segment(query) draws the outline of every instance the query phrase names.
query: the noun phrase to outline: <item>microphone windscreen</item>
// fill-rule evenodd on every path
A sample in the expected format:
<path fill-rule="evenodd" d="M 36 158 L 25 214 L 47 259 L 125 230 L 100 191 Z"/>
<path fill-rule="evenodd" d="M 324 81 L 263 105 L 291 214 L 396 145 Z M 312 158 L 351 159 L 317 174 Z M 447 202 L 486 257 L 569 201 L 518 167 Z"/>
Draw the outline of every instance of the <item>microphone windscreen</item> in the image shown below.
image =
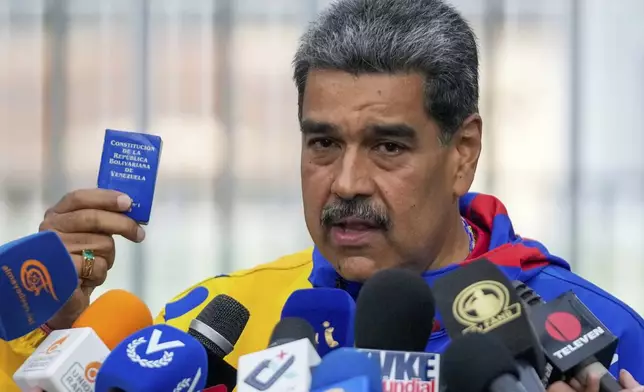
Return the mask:
<path fill-rule="evenodd" d="M 66 302 L 72 295 L 78 285 L 78 276 L 72 259 L 58 235 L 52 231 L 43 231 L 10 242 L 0 246 L 0 297 L 2 301 L 0 308 L 0 339 L 7 341 L 13 340 L 35 330 L 50 319 Z"/>
<path fill-rule="evenodd" d="M 281 314 L 281 318 L 297 317 L 306 320 L 313 328 L 316 334 L 317 351 L 321 358 L 334 348 L 345 347 L 352 347 L 354 343 L 354 320 L 356 309 L 356 304 L 352 297 L 344 290 L 328 288 L 314 288 L 310 289 L 301 289 L 293 292 L 287 300 Z"/>
<path fill-rule="evenodd" d="M 311 325 L 306 320 L 295 317 L 288 317 L 280 320 L 276 325 L 273 330 L 270 338 L 268 348 L 302 339 L 308 339 L 313 347 L 315 347 L 315 332 Z"/>
<path fill-rule="evenodd" d="M 442 356 L 441 361 L 441 374 L 440 379 L 444 381 L 447 386 L 447 390 L 451 392 L 486 392 L 493 381 L 504 374 L 510 374 L 518 379 L 519 375 L 516 363 L 508 349 L 494 336 L 472 333 L 459 337 L 452 341 Z"/>
<path fill-rule="evenodd" d="M 205 350 L 201 344 L 189 335 L 180 330 L 170 326 L 161 324 L 148 327 L 128 337 L 115 348 L 106 359 L 100 369 L 96 378 L 95 392 L 106 392 L 119 388 L 128 392 L 136 392 L 170 390 L 183 391 L 191 390 L 196 391 L 201 390 L 205 387 L 207 367 L 207 358 Z"/>
<path fill-rule="evenodd" d="M 311 390 L 326 387 L 358 377 L 366 377 L 371 391 L 382 391 L 381 368 L 378 361 L 371 360 L 367 354 L 348 348 L 339 348 L 325 356 L 323 360 L 317 367 L 313 369 Z"/>
<path fill-rule="evenodd" d="M 211 300 L 191 323 L 188 331 L 189 335 L 201 343 L 206 350 L 208 361 L 208 368 L 206 384 L 208 387 L 222 384 L 231 391 L 236 387 L 237 370 L 223 359 L 232 351 L 244 329 L 250 317 L 250 313 L 241 303 L 229 296 L 221 294 Z"/>
<path fill-rule="evenodd" d="M 428 285 L 420 275 L 404 269 L 389 269 L 378 272 L 366 281 L 358 296 L 355 323 L 355 338 L 356 348 L 419 352 L 424 352 L 433 328 L 433 322 L 435 311 L 434 299 L 431 290 Z"/>
<path fill-rule="evenodd" d="M 554 369 L 550 374 L 550 379 L 566 379 L 586 366 L 596 361 L 600 363 L 604 368 L 610 368 L 618 343 L 618 339 L 579 299 L 571 290 L 548 302 L 532 309 L 532 316 L 531 320 L 535 328 L 544 351 Z"/>
<path fill-rule="evenodd" d="M 115 289 L 106 292 L 94 301 L 77 319 L 73 324 L 71 328 L 78 328 L 87 327 L 92 328 L 110 350 L 113 350 L 122 340 L 136 332 L 152 325 L 153 321 L 151 313 L 145 303 L 133 294 L 121 289 Z"/>
<path fill-rule="evenodd" d="M 210 301 L 198 315 L 196 319 L 220 335 L 232 346 L 236 344 L 244 329 L 250 317 L 250 313 L 243 305 L 233 298 L 224 294 L 220 294 Z M 215 353 L 222 358 L 229 353 L 212 340 L 198 332 L 192 335 L 198 340 L 209 350 Z"/>
<path fill-rule="evenodd" d="M 542 376 L 545 368 L 545 358 L 540 346 L 537 335 L 515 290 L 508 278 L 499 268 L 487 259 L 480 259 L 464 265 L 437 279 L 433 286 L 437 304 L 444 325 L 451 338 L 455 339 L 462 335 L 475 332 L 495 335 L 509 350 L 514 357 L 527 362 Z"/>

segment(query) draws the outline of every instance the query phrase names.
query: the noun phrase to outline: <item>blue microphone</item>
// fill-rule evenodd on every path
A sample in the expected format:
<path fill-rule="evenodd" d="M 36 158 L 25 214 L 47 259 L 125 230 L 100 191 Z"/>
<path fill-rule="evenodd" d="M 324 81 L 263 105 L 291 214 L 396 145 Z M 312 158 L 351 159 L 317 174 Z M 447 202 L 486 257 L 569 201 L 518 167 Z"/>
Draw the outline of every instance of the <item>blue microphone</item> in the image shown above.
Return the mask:
<path fill-rule="evenodd" d="M 341 390 L 347 392 L 382 392 L 381 370 L 379 364 L 370 359 L 366 354 L 349 348 L 340 348 L 328 354 L 318 366 L 313 371 L 312 378 L 311 392 L 323 392 L 333 390 Z"/>
<path fill-rule="evenodd" d="M 170 390 L 184 392 L 192 392 L 201 391 L 205 386 L 208 368 L 206 351 L 197 340 L 180 330 L 167 325 L 154 325 L 139 331 L 131 335 L 118 345 L 108 356 L 98 371 L 95 392 L 108 392 L 114 390 L 129 392 L 138 392 L 164 390 Z"/>
<path fill-rule="evenodd" d="M 356 309 L 356 304 L 352 297 L 344 290 L 328 288 L 315 288 L 313 289 L 303 289 L 293 292 L 284 305 L 281 316 L 282 319 L 289 317 L 301 318 L 309 322 L 316 332 L 317 353 L 322 357 L 332 350 L 342 347 L 354 347 L 354 320 Z"/>
<path fill-rule="evenodd" d="M 0 308 L 0 339 L 8 341 L 18 338 L 36 329 L 50 319 L 66 302 L 78 286 L 78 276 L 70 255 L 56 233 L 52 231 L 45 231 L 18 239 L 0 246 L 0 297 L 2 301 Z"/>

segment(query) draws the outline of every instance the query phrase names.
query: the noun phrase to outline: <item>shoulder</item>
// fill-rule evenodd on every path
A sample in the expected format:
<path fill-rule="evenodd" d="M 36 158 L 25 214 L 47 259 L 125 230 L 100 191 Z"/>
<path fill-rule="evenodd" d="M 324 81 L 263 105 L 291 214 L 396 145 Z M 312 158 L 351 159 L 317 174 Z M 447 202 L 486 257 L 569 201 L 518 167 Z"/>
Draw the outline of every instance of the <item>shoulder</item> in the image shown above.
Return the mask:
<path fill-rule="evenodd" d="M 545 267 L 529 284 L 547 301 L 553 299 L 563 293 L 572 290 L 593 313 L 612 330 L 608 324 L 613 324 L 618 331 L 627 328 L 635 328 L 644 331 L 644 319 L 634 310 L 623 302 L 599 287 L 567 269 L 555 266 Z"/>
<path fill-rule="evenodd" d="M 297 274 L 304 270 L 310 271 L 312 267 L 312 258 L 313 248 L 308 248 L 308 249 L 292 254 L 283 256 L 273 261 L 259 265 L 249 269 L 242 270 L 226 275 L 217 276 L 220 277 L 244 278 L 253 275 L 261 275 L 274 273 L 276 272 L 282 274 Z"/>
<path fill-rule="evenodd" d="M 174 319 L 194 318 L 198 313 L 211 299 L 220 294 L 225 294 L 234 298 L 247 307 L 252 306 L 258 299 L 267 297 L 278 298 L 281 292 L 288 296 L 293 290 L 306 287 L 312 266 L 312 248 L 284 256 L 270 262 L 258 265 L 252 268 L 241 270 L 231 273 L 208 278 L 185 290 L 170 300 L 157 319 L 157 322 L 167 322 Z"/>
<path fill-rule="evenodd" d="M 555 266 L 550 266 L 545 268 L 537 275 L 527 283 L 547 301 L 555 298 L 564 292 L 573 291 L 581 301 L 618 339 L 618 345 L 609 370 L 617 378 L 621 369 L 627 369 L 640 383 L 644 382 L 644 362 L 641 357 L 644 349 L 644 321 L 638 313 L 623 302 L 599 287 L 568 270 Z"/>
<path fill-rule="evenodd" d="M 213 292 L 222 293 L 232 296 L 239 300 L 251 296 L 263 296 L 280 291 L 293 284 L 303 284 L 302 280 L 307 282 L 312 268 L 312 248 L 292 254 L 283 256 L 270 262 L 259 265 L 255 267 L 213 277 L 200 282 L 196 287 L 203 287 Z"/>

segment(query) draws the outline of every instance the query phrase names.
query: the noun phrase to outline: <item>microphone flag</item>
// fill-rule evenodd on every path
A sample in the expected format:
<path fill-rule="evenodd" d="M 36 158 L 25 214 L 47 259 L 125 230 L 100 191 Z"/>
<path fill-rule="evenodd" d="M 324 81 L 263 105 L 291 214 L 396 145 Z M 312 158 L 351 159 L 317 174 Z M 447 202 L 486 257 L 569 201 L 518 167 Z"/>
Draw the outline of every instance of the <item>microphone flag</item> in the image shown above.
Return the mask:
<path fill-rule="evenodd" d="M 49 320 L 66 302 L 78 286 L 78 276 L 73 262 L 69 253 L 56 233 L 52 231 L 43 231 L 13 241 L 0 246 L 0 297 L 2 301 L 0 308 L 0 339 L 8 341 L 18 338 L 36 329 Z"/>
<path fill-rule="evenodd" d="M 314 328 L 315 332 L 318 353 L 322 358 L 331 351 L 341 347 L 354 347 L 354 321 L 356 309 L 356 304 L 352 297 L 344 290 L 328 288 L 316 288 L 314 289 L 301 289 L 293 292 L 286 302 L 282 310 L 281 319 L 296 317 L 304 319 Z"/>
<path fill-rule="evenodd" d="M 193 392 L 200 391 L 205 387 L 207 367 L 207 356 L 204 348 L 197 340 L 180 330 L 170 326 L 161 324 L 148 327 L 131 335 L 115 348 L 105 361 L 99 371 L 96 380 L 96 392 L 107 392 L 114 388 L 118 388 L 130 392 L 161 390 L 173 390 L 179 392 Z"/>

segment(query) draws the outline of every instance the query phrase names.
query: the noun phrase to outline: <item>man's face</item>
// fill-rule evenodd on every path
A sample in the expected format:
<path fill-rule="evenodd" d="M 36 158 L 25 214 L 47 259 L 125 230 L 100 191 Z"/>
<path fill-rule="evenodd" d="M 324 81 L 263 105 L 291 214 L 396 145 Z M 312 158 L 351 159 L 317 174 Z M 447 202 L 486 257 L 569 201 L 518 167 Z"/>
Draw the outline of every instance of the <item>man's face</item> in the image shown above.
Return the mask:
<path fill-rule="evenodd" d="M 448 146 L 441 146 L 439 140 L 440 128 L 424 111 L 424 78 L 418 74 L 364 74 L 357 76 L 340 71 L 312 70 L 308 76 L 302 106 L 302 143 L 301 170 L 305 219 L 314 243 L 345 279 L 362 282 L 378 270 L 403 265 L 420 270 L 427 269 L 444 247 L 445 239 L 450 237 L 447 228 L 458 217 L 457 198 L 467 192 L 472 181 L 480 148 L 480 120 L 477 115 L 469 119 Z"/>

